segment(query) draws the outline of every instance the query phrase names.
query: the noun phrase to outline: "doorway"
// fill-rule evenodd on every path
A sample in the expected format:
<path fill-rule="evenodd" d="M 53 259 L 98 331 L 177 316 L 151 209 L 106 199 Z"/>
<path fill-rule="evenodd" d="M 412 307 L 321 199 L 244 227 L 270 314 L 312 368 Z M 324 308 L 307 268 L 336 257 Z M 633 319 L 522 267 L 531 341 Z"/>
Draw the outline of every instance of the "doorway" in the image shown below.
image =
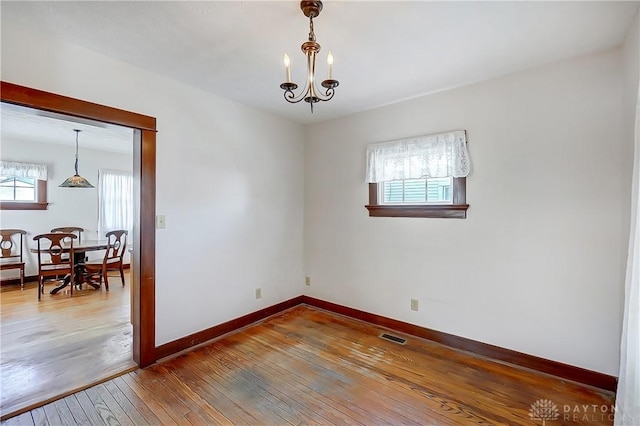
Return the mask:
<path fill-rule="evenodd" d="M 134 202 L 139 208 L 134 214 L 134 234 L 132 239 L 133 247 L 132 261 L 135 266 L 131 270 L 132 294 L 133 358 L 138 367 L 145 367 L 155 362 L 155 181 L 155 150 L 156 118 L 38 90 L 2 81 L 0 85 L 0 101 L 8 103 L 56 113 L 128 127 L 134 129 L 133 164 L 133 176 L 136 183 L 134 193 Z"/>

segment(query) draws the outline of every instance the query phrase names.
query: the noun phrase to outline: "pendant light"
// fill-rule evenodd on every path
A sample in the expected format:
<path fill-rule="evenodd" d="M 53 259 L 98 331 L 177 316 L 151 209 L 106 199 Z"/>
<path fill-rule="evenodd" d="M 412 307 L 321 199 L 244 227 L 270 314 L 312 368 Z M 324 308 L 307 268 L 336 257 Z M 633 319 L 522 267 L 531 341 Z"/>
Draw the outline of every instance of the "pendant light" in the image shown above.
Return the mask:
<path fill-rule="evenodd" d="M 78 136 L 81 131 L 82 130 L 74 129 L 76 133 L 76 143 L 75 166 L 75 174 L 64 181 L 59 187 L 74 188 L 94 188 L 94 186 L 86 179 L 78 174 Z"/>

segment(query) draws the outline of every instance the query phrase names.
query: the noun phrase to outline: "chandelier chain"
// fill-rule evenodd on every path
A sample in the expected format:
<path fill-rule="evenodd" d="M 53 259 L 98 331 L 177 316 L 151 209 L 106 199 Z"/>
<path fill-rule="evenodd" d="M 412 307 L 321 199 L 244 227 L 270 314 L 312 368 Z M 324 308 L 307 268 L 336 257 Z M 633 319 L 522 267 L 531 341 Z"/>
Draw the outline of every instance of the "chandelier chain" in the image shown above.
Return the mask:
<path fill-rule="evenodd" d="M 313 18 L 314 17 L 310 16 L 310 22 L 309 27 L 310 25 L 310 30 L 308 38 L 309 41 L 311 41 L 315 42 L 316 41 L 315 32 L 314 34 Z"/>

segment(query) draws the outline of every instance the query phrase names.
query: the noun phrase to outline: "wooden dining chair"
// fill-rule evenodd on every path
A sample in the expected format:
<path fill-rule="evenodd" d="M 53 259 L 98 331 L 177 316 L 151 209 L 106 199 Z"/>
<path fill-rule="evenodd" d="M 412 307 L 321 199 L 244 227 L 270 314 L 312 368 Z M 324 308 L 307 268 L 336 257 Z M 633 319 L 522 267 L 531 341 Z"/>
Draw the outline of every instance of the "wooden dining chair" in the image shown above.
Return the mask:
<path fill-rule="evenodd" d="M 106 233 L 105 236 L 107 240 L 107 248 L 102 262 L 89 262 L 85 263 L 85 269 L 86 273 L 91 280 L 97 279 L 100 284 L 104 278 L 105 290 L 109 292 L 108 275 L 108 270 L 119 270 L 123 287 L 125 285 L 124 270 L 123 268 L 124 264 L 123 259 L 125 252 L 127 242 L 128 230 L 115 230 Z"/>
<path fill-rule="evenodd" d="M 55 233 L 53 232 L 69 233 L 76 234 L 78 239 L 78 243 L 82 243 L 82 233 L 84 232 L 84 228 L 80 227 L 56 227 L 58 228 L 54 228 L 49 232 Z"/>
<path fill-rule="evenodd" d="M 26 231 L 19 229 L 2 229 L 0 232 L 0 270 L 6 270 L 19 269 L 21 290 L 24 290 L 24 277 L 25 263 L 23 259 L 23 241 Z"/>
<path fill-rule="evenodd" d="M 63 280 L 68 280 L 72 296 L 73 294 L 75 268 L 74 261 L 73 241 L 78 238 L 76 234 L 57 232 L 37 235 L 33 238 L 37 243 L 38 275 L 38 300 L 41 301 L 41 294 L 44 293 L 44 285 L 46 277 L 56 280 L 58 276 L 64 276 Z"/>
<path fill-rule="evenodd" d="M 82 234 L 85 230 L 81 227 L 68 226 L 70 227 L 59 227 L 51 229 L 51 233 L 58 232 L 65 233 L 69 233 L 77 235 L 77 242 L 80 243 L 82 242 Z M 76 270 L 75 274 L 84 274 L 84 264 L 88 259 L 85 252 L 79 252 L 76 248 L 75 254 Z M 62 256 L 66 258 L 66 254 Z"/>

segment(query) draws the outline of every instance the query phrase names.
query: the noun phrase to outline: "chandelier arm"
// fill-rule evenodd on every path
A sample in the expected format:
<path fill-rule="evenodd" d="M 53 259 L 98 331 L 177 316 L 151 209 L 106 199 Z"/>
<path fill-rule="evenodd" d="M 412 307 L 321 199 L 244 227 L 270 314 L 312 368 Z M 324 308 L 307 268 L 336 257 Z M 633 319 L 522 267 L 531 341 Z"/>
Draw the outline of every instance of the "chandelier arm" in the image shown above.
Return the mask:
<path fill-rule="evenodd" d="M 303 100 L 305 96 L 301 96 L 306 93 L 304 92 L 303 92 L 297 96 L 295 94 L 292 90 L 288 90 L 284 92 L 284 98 L 287 102 L 292 103 L 297 103 Z"/>
<path fill-rule="evenodd" d="M 310 90 L 309 85 L 308 79 L 305 83 L 305 85 L 297 96 L 294 91 L 297 86 L 293 89 L 285 90 L 284 95 L 285 100 L 290 103 L 297 103 L 303 100 L 307 97 Z"/>
<path fill-rule="evenodd" d="M 334 88 L 328 88 L 325 93 L 323 97 L 318 96 L 318 97 L 320 100 L 321 101 L 328 101 L 332 99 L 335 93 L 335 92 Z"/>

